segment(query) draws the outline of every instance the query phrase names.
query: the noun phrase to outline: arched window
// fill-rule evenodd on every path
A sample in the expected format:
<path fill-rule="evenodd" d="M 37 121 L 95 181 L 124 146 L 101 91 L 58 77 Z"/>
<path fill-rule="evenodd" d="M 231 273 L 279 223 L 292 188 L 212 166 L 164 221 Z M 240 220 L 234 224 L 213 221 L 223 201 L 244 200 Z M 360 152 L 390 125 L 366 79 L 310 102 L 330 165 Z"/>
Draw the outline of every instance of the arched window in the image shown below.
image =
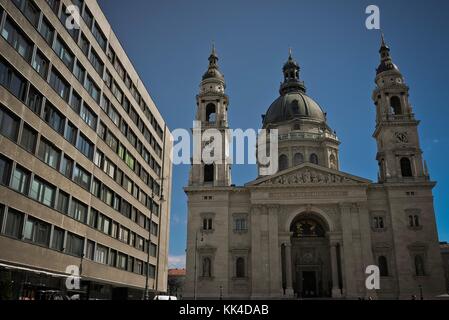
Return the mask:
<path fill-rule="evenodd" d="M 205 164 L 204 167 L 204 182 L 213 182 L 214 180 L 214 165 L 212 164 Z"/>
<path fill-rule="evenodd" d="M 243 257 L 238 257 L 236 261 L 236 276 L 237 278 L 241 278 L 245 277 L 245 261 Z"/>
<path fill-rule="evenodd" d="M 401 158 L 400 163 L 401 169 L 401 173 L 403 177 L 411 177 L 413 176 L 412 171 L 411 163 L 409 159 L 405 157 L 403 158 Z"/>
<path fill-rule="evenodd" d="M 310 156 L 310 162 L 314 164 L 318 164 L 318 156 L 314 153 L 313 152 Z"/>
<path fill-rule="evenodd" d="M 213 103 L 209 103 L 206 107 L 206 121 L 212 123 L 214 123 L 216 120 L 216 107 Z"/>
<path fill-rule="evenodd" d="M 391 109 L 393 113 L 393 114 L 398 115 L 402 114 L 402 110 L 401 105 L 400 98 L 396 96 L 392 96 L 394 97 L 391 97 L 390 102 Z"/>
<path fill-rule="evenodd" d="M 284 170 L 288 168 L 288 157 L 285 155 L 283 154 L 279 156 L 279 171 L 280 171 Z"/>
<path fill-rule="evenodd" d="M 336 170 L 337 168 L 336 159 L 334 155 L 332 153 L 329 158 L 330 168 Z"/>
<path fill-rule="evenodd" d="M 416 255 L 414 260 L 415 264 L 415 268 L 416 276 L 424 276 L 425 274 L 424 261 L 422 256 L 420 255 Z"/>
<path fill-rule="evenodd" d="M 378 265 L 380 273 L 380 276 L 385 277 L 389 275 L 388 269 L 387 258 L 384 256 L 379 256 L 378 261 Z"/>
<path fill-rule="evenodd" d="M 303 163 L 304 162 L 304 158 L 302 154 L 303 153 L 297 153 L 294 155 L 293 164 L 295 166 L 296 166 Z"/>
<path fill-rule="evenodd" d="M 204 257 L 202 263 L 202 276 L 205 277 L 210 277 L 212 276 L 211 263 L 211 259 L 208 257 Z"/>
<path fill-rule="evenodd" d="M 414 217 L 414 223 L 415 227 L 419 227 L 420 226 L 419 217 L 420 216 L 416 215 Z"/>

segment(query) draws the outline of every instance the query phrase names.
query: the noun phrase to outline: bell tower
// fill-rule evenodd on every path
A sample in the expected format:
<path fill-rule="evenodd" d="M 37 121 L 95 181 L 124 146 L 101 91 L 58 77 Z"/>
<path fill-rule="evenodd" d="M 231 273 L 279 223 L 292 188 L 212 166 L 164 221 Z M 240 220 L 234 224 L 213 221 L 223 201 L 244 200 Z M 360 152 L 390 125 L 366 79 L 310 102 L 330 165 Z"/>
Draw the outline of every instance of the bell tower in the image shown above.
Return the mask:
<path fill-rule="evenodd" d="M 376 87 L 372 94 L 372 98 L 376 107 L 376 128 L 373 136 L 377 142 L 377 159 L 379 167 L 378 179 L 380 183 L 387 182 L 400 182 L 428 180 L 429 178 L 425 163 L 423 163 L 422 152 L 419 142 L 418 129 L 419 121 L 415 119 L 412 107 L 409 101 L 409 88 L 406 84 L 402 75 L 398 68 L 393 62 L 390 53 L 390 49 L 386 43 L 382 34 L 380 53 L 380 64 L 377 69 L 375 81 Z"/>
<path fill-rule="evenodd" d="M 226 86 L 223 74 L 219 71 L 217 52 L 213 44 L 211 53 L 208 59 L 209 63 L 207 71 L 203 74 L 200 86 L 199 93 L 196 97 L 197 103 L 197 109 L 195 119 L 197 126 L 193 131 L 198 130 L 202 137 L 208 129 L 214 129 L 215 132 L 219 131 L 221 138 L 221 157 L 212 163 L 207 163 L 201 160 L 201 164 L 197 163 L 193 163 L 191 169 L 189 183 L 190 186 L 231 186 L 231 170 L 229 156 L 228 117 L 228 109 L 229 101 L 228 97 L 225 93 Z M 203 150 L 214 140 L 211 137 L 210 140 L 202 141 L 199 150 L 203 155 Z"/>

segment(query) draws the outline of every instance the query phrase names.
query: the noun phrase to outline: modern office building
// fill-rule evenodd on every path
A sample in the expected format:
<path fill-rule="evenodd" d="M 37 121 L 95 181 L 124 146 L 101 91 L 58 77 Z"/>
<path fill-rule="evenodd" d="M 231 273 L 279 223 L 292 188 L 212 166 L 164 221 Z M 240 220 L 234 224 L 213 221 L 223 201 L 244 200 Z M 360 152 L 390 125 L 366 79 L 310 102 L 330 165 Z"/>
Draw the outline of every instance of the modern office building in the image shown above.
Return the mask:
<path fill-rule="evenodd" d="M 0 299 L 37 299 L 47 290 L 60 290 L 71 295 L 77 293 L 83 298 L 101 299 L 105 298 L 140 299 L 147 293 L 167 291 L 169 217 L 171 188 L 170 133 L 162 117 L 95 0 L 0 0 L 0 288 Z M 81 277 L 79 289 L 67 274 L 77 268 Z M 79 7 L 79 26 L 67 10 Z"/>

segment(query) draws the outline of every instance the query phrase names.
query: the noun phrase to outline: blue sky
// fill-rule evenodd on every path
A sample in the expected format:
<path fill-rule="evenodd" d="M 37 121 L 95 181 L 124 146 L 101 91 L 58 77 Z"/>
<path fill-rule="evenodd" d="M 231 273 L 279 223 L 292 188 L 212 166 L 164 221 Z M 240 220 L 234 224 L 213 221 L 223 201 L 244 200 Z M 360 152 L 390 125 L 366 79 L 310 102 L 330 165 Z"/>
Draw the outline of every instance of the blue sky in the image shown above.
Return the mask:
<path fill-rule="evenodd" d="M 449 138 L 447 132 L 449 92 L 448 88 L 449 64 L 449 1 L 432 0 L 422 1 L 294 0 L 196 1 L 98 0 L 114 30 L 170 128 L 191 128 L 196 106 L 195 97 L 201 77 L 206 69 L 211 42 L 215 42 L 220 59 L 219 63 L 227 83 L 227 93 L 230 97 L 229 120 L 232 128 L 260 128 L 262 115 L 278 95 L 279 84 L 282 79 L 281 69 L 291 46 L 294 56 L 301 66 L 301 77 L 305 82 L 308 92 L 328 113 L 328 123 L 336 131 L 342 143 L 340 151 L 341 170 L 374 180 L 377 176 L 376 147 L 372 135 L 375 123 L 374 107 L 370 97 L 374 86 L 375 69 L 379 62 L 379 31 L 365 29 L 365 8 L 371 4 L 379 5 L 381 16 L 381 27 L 390 46 L 394 62 L 398 65 L 410 87 L 410 100 L 417 118 L 421 120 L 420 130 L 421 144 L 432 179 L 438 182 L 434 192 L 438 228 L 440 240 L 449 240 L 449 222 L 447 194 L 449 190 L 448 150 Z M 188 165 L 174 166 L 171 223 L 170 255 L 172 264 L 181 265 L 186 245 L 186 198 L 182 189 L 188 181 Z M 255 166 L 235 165 L 232 170 L 233 182 L 238 185 L 253 179 L 256 174 Z"/>

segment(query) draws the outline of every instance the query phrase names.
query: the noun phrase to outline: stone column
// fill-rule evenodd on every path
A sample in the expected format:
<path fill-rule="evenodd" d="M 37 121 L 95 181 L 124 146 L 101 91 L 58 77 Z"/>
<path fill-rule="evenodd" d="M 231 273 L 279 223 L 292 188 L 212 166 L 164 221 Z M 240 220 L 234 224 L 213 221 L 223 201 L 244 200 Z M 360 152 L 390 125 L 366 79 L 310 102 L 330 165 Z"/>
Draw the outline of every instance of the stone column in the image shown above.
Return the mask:
<path fill-rule="evenodd" d="M 338 265 L 337 252 L 337 244 L 339 243 L 334 242 L 332 243 L 331 244 L 331 258 L 332 278 L 332 297 L 335 298 L 341 297 L 341 291 L 339 287 Z"/>
<path fill-rule="evenodd" d="M 285 246 L 286 269 L 286 295 L 289 296 L 293 296 L 294 294 L 293 288 L 292 285 L 292 269 L 291 250 L 291 243 L 286 241 Z"/>
<path fill-rule="evenodd" d="M 268 205 L 268 238 L 269 254 L 268 258 L 269 264 L 269 281 L 270 291 L 269 293 L 271 297 L 279 297 L 279 293 L 282 287 L 278 286 L 281 282 L 280 278 L 282 274 L 281 275 L 281 270 L 279 267 L 279 256 L 280 258 L 278 239 L 279 236 L 278 219 L 280 209 L 280 205 Z"/>
<path fill-rule="evenodd" d="M 351 204 L 347 203 L 341 203 L 340 206 L 341 214 L 342 230 L 343 246 L 342 244 L 343 267 L 345 295 L 348 298 L 353 298 L 357 297 L 356 288 L 356 272 L 354 264 L 354 255 L 355 249 L 353 243 L 353 232 L 352 227 L 351 208 Z"/>

